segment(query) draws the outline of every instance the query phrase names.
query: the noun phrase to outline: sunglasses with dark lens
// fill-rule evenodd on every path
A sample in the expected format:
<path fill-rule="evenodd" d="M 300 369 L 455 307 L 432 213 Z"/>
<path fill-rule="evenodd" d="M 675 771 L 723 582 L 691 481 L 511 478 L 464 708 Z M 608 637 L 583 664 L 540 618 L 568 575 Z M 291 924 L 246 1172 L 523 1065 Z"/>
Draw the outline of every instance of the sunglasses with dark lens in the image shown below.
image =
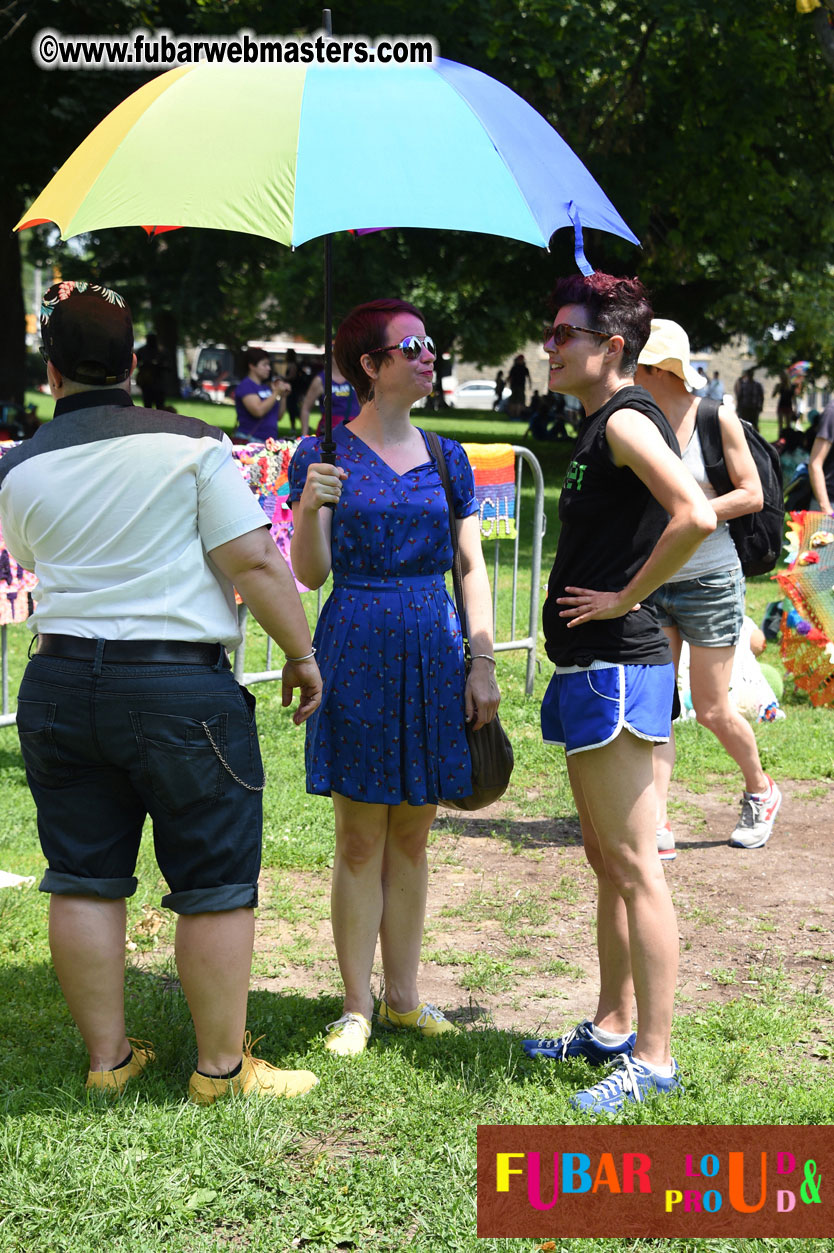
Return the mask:
<path fill-rule="evenodd" d="M 39 352 L 42 358 L 45 363 L 49 361 L 49 356 L 48 351 L 45 346 L 41 344 L 39 347 Z"/>
<path fill-rule="evenodd" d="M 611 334 L 572 324 L 560 323 L 553 325 L 546 325 L 544 329 L 544 349 L 552 342 L 557 347 L 562 346 L 571 337 L 570 332 L 580 332 L 604 339 L 612 338 Z"/>
<path fill-rule="evenodd" d="M 372 350 L 369 355 L 396 350 L 401 351 L 404 358 L 409 361 L 416 360 L 421 354 L 424 346 L 431 355 L 436 356 L 436 348 L 435 343 L 431 336 L 407 335 L 397 344 L 387 346 Z"/>

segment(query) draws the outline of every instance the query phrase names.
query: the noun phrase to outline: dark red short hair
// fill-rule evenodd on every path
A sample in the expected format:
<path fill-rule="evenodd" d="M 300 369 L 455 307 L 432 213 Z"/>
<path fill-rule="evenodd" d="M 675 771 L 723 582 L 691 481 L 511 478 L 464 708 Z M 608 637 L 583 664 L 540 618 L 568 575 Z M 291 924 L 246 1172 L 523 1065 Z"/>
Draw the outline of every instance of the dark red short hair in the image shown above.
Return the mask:
<path fill-rule="evenodd" d="M 609 334 L 618 334 L 624 338 L 624 346 L 621 366 L 624 373 L 633 374 L 636 368 L 638 357 L 649 337 L 653 312 L 646 288 L 638 278 L 620 278 L 601 272 L 596 272 L 587 277 L 579 273 L 557 280 L 552 299 L 554 312 L 564 305 L 574 304 L 583 306 L 587 313 L 589 328 Z"/>
<path fill-rule="evenodd" d="M 408 313 L 423 321 L 421 312 L 411 303 L 399 299 L 389 298 L 370 301 L 357 306 L 343 319 L 337 331 L 334 343 L 334 355 L 339 369 L 354 388 L 361 403 L 365 403 L 369 398 L 372 382 L 361 364 L 362 356 L 375 352 L 388 344 L 387 327 L 398 314 Z M 380 362 L 385 359 L 382 353 L 374 359 Z"/>

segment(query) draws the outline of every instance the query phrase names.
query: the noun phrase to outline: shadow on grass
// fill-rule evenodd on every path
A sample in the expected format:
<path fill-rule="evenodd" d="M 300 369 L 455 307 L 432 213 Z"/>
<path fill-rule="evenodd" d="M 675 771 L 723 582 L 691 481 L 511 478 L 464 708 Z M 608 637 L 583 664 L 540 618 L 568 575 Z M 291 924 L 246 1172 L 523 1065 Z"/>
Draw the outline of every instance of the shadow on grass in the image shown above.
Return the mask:
<path fill-rule="evenodd" d="M 578 818 L 479 818 L 460 813 L 453 816 L 444 814 L 435 820 L 432 829 L 435 834 L 448 834 L 463 838 L 496 838 L 518 848 L 533 849 L 556 847 L 581 846 L 582 842 Z"/>
<path fill-rule="evenodd" d="M 34 962 L 0 968 L 0 1119 L 47 1111 L 75 1112 L 86 1103 L 100 1107 L 113 1101 L 97 1093 L 85 1093 L 87 1058 L 83 1043 L 67 1009 L 50 963 Z M 197 1056 L 193 1028 L 184 996 L 172 971 L 154 972 L 130 966 L 126 976 L 126 1009 L 129 1035 L 152 1041 L 157 1057 L 142 1081 L 131 1083 L 121 1101 L 165 1106 L 182 1103 Z M 471 1025 L 480 1008 L 468 1004 L 450 1014 L 470 1029 L 430 1041 L 411 1031 L 386 1030 L 375 1024 L 372 1048 L 375 1055 L 391 1050 L 410 1066 L 445 1076 L 460 1075 L 461 1066 L 473 1066 L 486 1086 L 506 1080 L 508 1066 L 523 1061 L 512 1034 L 491 1029 L 485 1016 L 478 1027 Z M 333 995 L 312 997 L 256 991 L 249 994 L 247 1027 L 251 1034 L 254 1054 L 282 1067 L 319 1069 L 332 1061 L 320 1048 L 326 1025 L 340 1016 L 341 1000 Z"/>
<path fill-rule="evenodd" d="M 18 771 L 22 779 L 25 780 L 25 771 L 22 757 L 19 749 L 17 737 L 14 727 L 4 728 L 6 735 L 0 741 L 0 768 L 4 771 Z M 7 787 L 11 781 L 6 774 L 5 783 Z"/>

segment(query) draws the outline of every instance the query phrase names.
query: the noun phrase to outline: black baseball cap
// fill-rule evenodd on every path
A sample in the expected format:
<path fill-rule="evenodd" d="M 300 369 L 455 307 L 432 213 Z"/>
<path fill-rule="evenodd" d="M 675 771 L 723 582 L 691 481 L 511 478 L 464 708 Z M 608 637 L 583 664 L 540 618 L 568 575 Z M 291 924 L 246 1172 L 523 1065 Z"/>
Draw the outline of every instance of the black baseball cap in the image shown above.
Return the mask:
<path fill-rule="evenodd" d="M 133 327 L 131 314 L 126 302 L 117 292 L 100 285 L 83 282 L 66 281 L 52 285 L 43 296 L 40 323 L 45 356 L 68 380 L 88 385 L 106 386 L 123 382 L 130 375 L 133 357 Z"/>

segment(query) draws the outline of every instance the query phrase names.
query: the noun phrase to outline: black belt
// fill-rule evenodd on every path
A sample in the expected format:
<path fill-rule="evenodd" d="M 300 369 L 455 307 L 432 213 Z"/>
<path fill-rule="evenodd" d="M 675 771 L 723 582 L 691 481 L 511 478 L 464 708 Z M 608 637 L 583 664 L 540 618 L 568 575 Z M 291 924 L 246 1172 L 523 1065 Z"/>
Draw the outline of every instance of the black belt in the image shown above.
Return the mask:
<path fill-rule="evenodd" d="M 163 663 L 185 665 L 215 665 L 221 657 L 221 645 L 181 641 L 138 640 L 105 640 L 101 659 L 103 663 L 118 664 L 148 664 Z M 94 638 L 55 634 L 40 634 L 37 640 L 37 654 L 77 660 L 91 661 L 95 659 L 100 641 Z"/>

